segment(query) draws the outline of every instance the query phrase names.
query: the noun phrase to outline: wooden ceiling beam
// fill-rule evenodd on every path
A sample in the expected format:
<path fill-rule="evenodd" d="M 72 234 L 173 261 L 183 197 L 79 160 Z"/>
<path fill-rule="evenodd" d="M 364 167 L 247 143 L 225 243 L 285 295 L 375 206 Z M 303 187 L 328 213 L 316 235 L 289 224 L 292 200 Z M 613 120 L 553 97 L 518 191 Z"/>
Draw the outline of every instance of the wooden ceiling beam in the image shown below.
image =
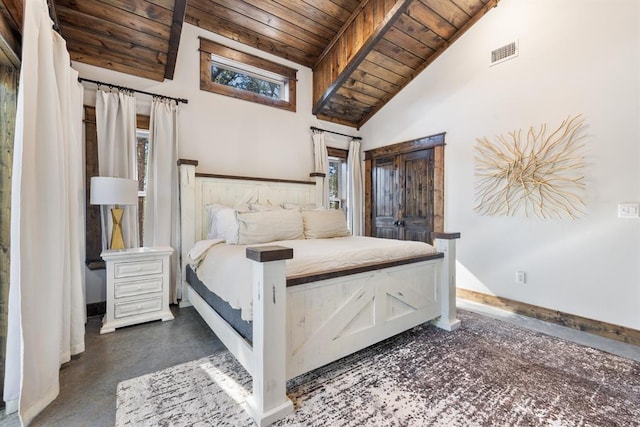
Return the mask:
<path fill-rule="evenodd" d="M 169 46 L 167 54 L 167 63 L 165 68 L 164 79 L 173 80 L 177 60 L 178 50 L 180 42 L 182 28 L 186 14 L 187 0 L 176 0 L 175 3 L 171 28 L 170 33 Z"/>
<path fill-rule="evenodd" d="M 361 43 L 349 36 L 349 28 L 345 29 L 332 48 L 318 65 L 314 74 L 314 84 L 317 90 L 322 92 L 321 96 L 316 100 L 314 95 L 313 115 L 320 113 L 329 100 L 356 69 L 386 32 L 405 11 L 414 0 L 397 0 L 395 4 L 391 7 L 378 23 L 374 23 L 373 31 L 366 37 L 362 37 Z M 341 65 L 338 60 L 333 60 L 333 56 L 339 56 L 340 46 L 344 43 L 350 45 L 349 49 L 355 53 L 347 64 Z M 351 23 L 350 27 L 356 25 L 367 17 L 362 16 L 366 4 L 361 4 L 363 7 Z M 372 1 L 372 6 L 382 8 L 382 2 Z M 341 70 L 335 70 L 332 64 L 326 64 L 330 61 L 336 63 Z M 326 74 L 337 72 L 337 77 L 334 79 Z M 321 82 L 329 82 L 323 90 Z"/>

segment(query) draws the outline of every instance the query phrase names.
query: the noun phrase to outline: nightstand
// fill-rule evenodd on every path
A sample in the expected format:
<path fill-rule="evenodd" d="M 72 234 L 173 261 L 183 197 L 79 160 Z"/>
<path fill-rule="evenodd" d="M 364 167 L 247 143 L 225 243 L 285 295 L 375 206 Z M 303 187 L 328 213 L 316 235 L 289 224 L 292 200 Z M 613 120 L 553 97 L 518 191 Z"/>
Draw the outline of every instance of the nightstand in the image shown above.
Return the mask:
<path fill-rule="evenodd" d="M 107 298 L 106 311 L 100 331 L 101 334 L 112 332 L 117 328 L 154 320 L 170 320 L 174 318 L 169 309 L 170 263 L 170 257 L 174 250 L 170 247 L 144 247 L 121 250 L 105 250 L 100 254 L 106 265 Z"/>

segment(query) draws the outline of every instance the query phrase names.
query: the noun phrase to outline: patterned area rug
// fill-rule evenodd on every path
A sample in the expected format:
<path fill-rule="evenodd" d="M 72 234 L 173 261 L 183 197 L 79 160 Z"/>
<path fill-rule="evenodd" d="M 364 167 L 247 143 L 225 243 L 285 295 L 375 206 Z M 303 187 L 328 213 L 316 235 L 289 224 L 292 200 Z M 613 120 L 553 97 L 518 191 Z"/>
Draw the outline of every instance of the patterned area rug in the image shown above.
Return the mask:
<path fill-rule="evenodd" d="M 362 351 L 292 380 L 288 384 L 288 393 L 295 405 L 295 412 L 274 425 L 283 426 L 640 426 L 640 363 L 524 329 L 473 313 L 458 311 L 463 326 L 455 332 L 446 332 L 429 325 L 420 326 Z M 227 351 L 202 359 L 122 382 L 118 385 L 116 426 L 249 426 L 254 425 L 241 405 L 251 388 L 251 378 Z"/>

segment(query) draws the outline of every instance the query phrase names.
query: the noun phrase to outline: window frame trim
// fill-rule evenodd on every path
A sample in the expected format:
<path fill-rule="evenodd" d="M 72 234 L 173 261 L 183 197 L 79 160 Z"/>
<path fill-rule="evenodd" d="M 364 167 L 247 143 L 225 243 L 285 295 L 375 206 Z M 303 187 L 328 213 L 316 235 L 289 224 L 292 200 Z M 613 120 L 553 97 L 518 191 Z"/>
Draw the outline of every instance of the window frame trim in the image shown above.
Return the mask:
<path fill-rule="evenodd" d="M 296 96 L 297 70 L 226 46 L 200 37 L 200 89 L 209 92 L 279 108 L 292 112 L 296 112 Z M 288 80 L 286 86 L 288 90 L 288 100 L 270 98 L 256 93 L 249 92 L 217 83 L 211 81 L 211 70 L 212 54 L 232 61 L 279 75 Z"/>

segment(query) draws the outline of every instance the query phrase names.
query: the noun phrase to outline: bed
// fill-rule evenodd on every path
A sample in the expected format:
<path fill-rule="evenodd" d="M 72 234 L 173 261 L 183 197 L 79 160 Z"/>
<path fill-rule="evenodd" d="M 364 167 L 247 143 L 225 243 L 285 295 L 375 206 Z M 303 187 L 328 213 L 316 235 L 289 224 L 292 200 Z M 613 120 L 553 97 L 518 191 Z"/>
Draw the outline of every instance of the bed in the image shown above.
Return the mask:
<path fill-rule="evenodd" d="M 394 248 L 399 255 L 390 260 L 370 258 L 366 253 L 359 262 L 333 265 L 333 261 L 323 260 L 322 264 L 331 265 L 329 270 L 310 268 L 305 262 L 308 243 L 305 239 L 279 239 L 273 242 L 225 244 L 210 237 L 211 219 L 207 207 L 213 205 L 236 206 L 249 202 L 274 206 L 310 206 L 320 200 L 315 182 L 234 177 L 196 173 L 197 161 L 180 160 L 181 259 L 183 275 L 180 306 L 192 305 L 220 339 L 253 378 L 252 395 L 247 399 L 246 408 L 258 426 L 268 425 L 293 411 L 293 405 L 286 393 L 286 381 L 430 320 L 441 329 L 454 330 L 459 326 L 455 305 L 455 242 L 460 233 L 433 233 L 434 249 L 425 251 L 426 245 L 406 253 Z M 205 269 L 220 270 L 228 261 L 209 268 L 199 263 L 226 257 L 222 250 L 243 254 L 233 271 L 244 272 L 222 280 L 232 288 L 245 284 L 250 294 L 248 303 L 238 303 L 230 310 L 218 308 L 228 302 L 214 292 L 206 292 L 208 287 L 199 279 Z M 327 245 L 338 245 L 340 240 L 351 241 L 357 247 L 368 247 L 375 242 L 346 236 L 329 239 L 316 239 Z M 211 257 L 206 261 L 193 259 L 196 252 Z M 345 253 L 337 258 L 349 260 L 357 257 Z"/>

